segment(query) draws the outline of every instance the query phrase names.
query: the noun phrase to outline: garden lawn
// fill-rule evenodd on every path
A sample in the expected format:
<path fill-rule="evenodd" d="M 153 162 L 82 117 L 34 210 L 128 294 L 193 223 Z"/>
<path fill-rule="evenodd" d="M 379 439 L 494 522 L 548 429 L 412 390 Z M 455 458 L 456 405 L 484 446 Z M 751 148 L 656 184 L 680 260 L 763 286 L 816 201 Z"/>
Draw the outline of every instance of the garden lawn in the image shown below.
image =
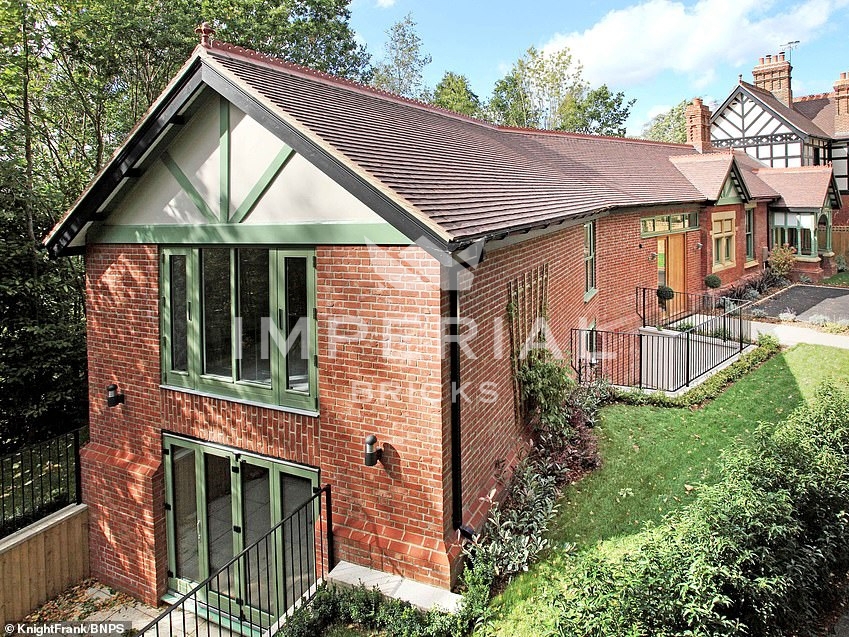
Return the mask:
<path fill-rule="evenodd" d="M 821 281 L 825 285 L 842 286 L 849 286 L 849 272 L 841 272 Z"/>
<path fill-rule="evenodd" d="M 640 530 L 647 521 L 659 521 L 664 514 L 687 503 L 694 497 L 700 483 L 711 483 L 719 478 L 719 459 L 723 450 L 746 442 L 759 422 L 778 422 L 803 401 L 811 399 L 818 384 L 828 376 L 849 378 L 849 350 L 803 344 L 776 356 L 748 376 L 735 383 L 716 399 L 698 409 L 614 405 L 604 408 L 598 429 L 602 468 L 565 490 L 560 502 L 560 509 L 548 532 L 554 549 L 526 574 L 514 580 L 493 603 L 500 617 L 494 625 L 497 635 L 536 635 L 536 629 L 523 618 L 544 613 L 544 583 L 556 577 L 557 565 L 568 557 L 562 549 L 566 543 L 574 543 L 578 550 L 609 538 L 627 536 Z"/>

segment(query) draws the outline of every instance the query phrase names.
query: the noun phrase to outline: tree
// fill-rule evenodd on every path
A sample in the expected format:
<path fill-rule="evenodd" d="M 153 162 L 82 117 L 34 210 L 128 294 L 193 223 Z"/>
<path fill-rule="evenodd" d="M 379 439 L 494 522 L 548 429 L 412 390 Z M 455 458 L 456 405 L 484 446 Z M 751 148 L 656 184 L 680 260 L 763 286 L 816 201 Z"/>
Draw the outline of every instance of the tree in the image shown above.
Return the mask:
<path fill-rule="evenodd" d="M 4 247 L 0 259 L 0 449 L 80 424 L 87 416 L 83 263 L 78 256 L 50 261 L 40 247 L 41 239 L 99 170 L 198 44 L 193 28 L 204 19 L 215 21 L 220 37 L 323 70 L 361 79 L 368 74 L 368 56 L 348 26 L 348 0 L 100 0 L 0 0 L 0 238 Z"/>
<path fill-rule="evenodd" d="M 433 104 L 440 107 L 459 113 L 474 117 L 480 116 L 481 106 L 478 96 L 472 91 L 468 80 L 466 76 L 447 71 L 434 90 Z"/>
<path fill-rule="evenodd" d="M 624 92 L 612 93 L 606 85 L 593 90 L 582 78 L 582 66 L 574 60 L 567 48 L 548 55 L 532 47 L 513 66 L 509 74 L 496 83 L 489 103 L 488 114 L 491 120 L 502 125 L 561 130 L 598 134 L 625 135 L 624 123 L 635 100 L 626 102 Z"/>
<path fill-rule="evenodd" d="M 305 66 L 344 77 L 368 82 L 371 76 L 370 57 L 364 46 L 357 43 L 349 22 L 350 17 L 349 0 L 239 0 L 200 0 L 199 9 L 194 12 L 196 23 L 206 18 L 216 30 L 216 38 L 234 43 Z"/>
<path fill-rule="evenodd" d="M 541 115 L 533 105 L 532 100 L 517 69 L 515 67 L 510 73 L 496 82 L 487 109 L 487 118 L 495 123 L 505 126 L 525 128 L 540 128 Z"/>
<path fill-rule="evenodd" d="M 576 102 L 573 108 L 564 114 L 564 120 L 561 124 L 560 129 L 579 133 L 614 136 L 624 136 L 626 132 L 625 123 L 636 100 L 625 101 L 625 96 L 623 92 L 612 93 L 605 84 L 597 88 L 587 91 Z"/>
<path fill-rule="evenodd" d="M 685 99 L 667 111 L 659 114 L 650 120 L 643 128 L 641 136 L 646 139 L 658 141 L 677 143 L 686 143 L 687 138 L 685 110 L 689 102 Z"/>
<path fill-rule="evenodd" d="M 429 95 L 423 79 L 423 70 L 432 60 L 431 55 L 421 52 L 421 40 L 415 30 L 416 24 L 412 18 L 412 14 L 407 14 L 404 19 L 394 24 L 387 32 L 388 40 L 384 48 L 384 58 L 374 66 L 372 84 L 377 88 L 406 97 L 428 101 Z"/>

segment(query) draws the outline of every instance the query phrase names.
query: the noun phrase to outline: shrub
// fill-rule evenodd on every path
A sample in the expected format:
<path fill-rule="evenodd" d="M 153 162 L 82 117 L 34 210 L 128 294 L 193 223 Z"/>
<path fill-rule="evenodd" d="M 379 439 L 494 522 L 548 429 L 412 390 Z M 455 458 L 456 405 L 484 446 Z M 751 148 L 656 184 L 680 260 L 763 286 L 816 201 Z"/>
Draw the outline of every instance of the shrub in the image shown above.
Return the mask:
<path fill-rule="evenodd" d="M 754 318 L 764 318 L 768 316 L 767 312 L 761 308 L 753 308 L 751 311 L 751 316 Z"/>
<path fill-rule="evenodd" d="M 816 325 L 824 325 L 830 321 L 829 317 L 825 315 L 821 314 L 816 314 L 811 316 L 808 320 L 809 323 Z"/>
<path fill-rule="evenodd" d="M 847 270 L 847 264 L 845 256 L 841 254 L 835 257 L 835 264 L 837 272 L 843 272 Z"/>
<path fill-rule="evenodd" d="M 827 322 L 822 326 L 824 331 L 828 333 L 835 334 L 840 334 L 844 333 L 849 330 L 849 325 L 844 321 L 837 321 L 835 322 Z"/>
<path fill-rule="evenodd" d="M 781 321 L 788 322 L 795 322 L 797 317 L 797 316 L 793 310 L 788 308 L 783 312 L 779 313 L 778 317 Z"/>
<path fill-rule="evenodd" d="M 754 287 L 748 287 L 745 291 L 742 296 L 743 300 L 752 301 L 759 299 L 761 295 L 759 291 Z"/>
<path fill-rule="evenodd" d="M 722 283 L 720 277 L 715 274 L 710 274 L 705 277 L 704 282 L 705 286 L 710 289 L 716 289 L 720 287 Z"/>
<path fill-rule="evenodd" d="M 552 604 L 558 609 L 555 630 L 559 635 L 610 636 L 662 635 L 666 637 L 705 637 L 794 634 L 809 627 L 849 563 L 849 405 L 847 391 L 826 383 L 818 391 L 814 402 L 797 409 L 783 424 L 759 426 L 751 445 L 726 454 L 721 464 L 723 478 L 714 486 L 700 487 L 695 501 L 665 518 L 663 522 L 628 538 L 606 541 L 564 562 Z"/>
<path fill-rule="evenodd" d="M 800 274 L 798 278 L 799 283 L 804 284 L 811 284 L 812 282 L 812 278 L 805 274 Z"/>
<path fill-rule="evenodd" d="M 792 270 L 795 264 L 796 249 L 786 244 L 779 247 L 773 248 L 768 260 L 773 274 L 779 277 L 787 277 Z"/>
<path fill-rule="evenodd" d="M 671 287 L 667 286 L 659 286 L 656 292 L 658 299 L 663 303 L 674 298 L 675 292 Z"/>
<path fill-rule="evenodd" d="M 552 428 L 559 431 L 567 427 L 570 423 L 564 407 L 564 398 L 575 384 L 570 375 L 563 361 L 558 360 L 546 349 L 533 350 L 522 362 L 518 369 L 517 377 L 522 389 L 522 396 L 528 414 L 533 414 L 532 423 L 536 430 Z"/>

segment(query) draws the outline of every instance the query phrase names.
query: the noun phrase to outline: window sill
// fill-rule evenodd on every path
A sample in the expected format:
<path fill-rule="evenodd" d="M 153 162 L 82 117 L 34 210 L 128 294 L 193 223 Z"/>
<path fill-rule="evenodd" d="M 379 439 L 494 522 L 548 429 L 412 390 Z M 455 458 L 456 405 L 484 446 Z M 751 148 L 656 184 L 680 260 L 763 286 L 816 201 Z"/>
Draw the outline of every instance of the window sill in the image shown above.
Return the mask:
<path fill-rule="evenodd" d="M 245 399 L 192 389 L 175 385 L 165 384 L 158 385 L 162 389 L 219 400 L 250 406 L 277 411 L 310 417 L 319 417 L 320 411 L 305 409 L 289 406 L 267 403 Z"/>
<path fill-rule="evenodd" d="M 759 261 L 755 260 L 749 260 L 744 263 L 744 269 L 748 269 L 759 265 Z"/>
<path fill-rule="evenodd" d="M 588 302 L 597 295 L 598 291 L 598 289 L 594 288 L 584 294 L 583 299 L 586 304 Z"/>
<path fill-rule="evenodd" d="M 813 263 L 817 263 L 821 260 L 819 256 L 797 255 L 795 258 L 796 261 L 801 262 Z"/>
<path fill-rule="evenodd" d="M 714 264 L 712 270 L 713 273 L 715 273 L 723 271 L 734 268 L 736 264 L 734 261 L 730 263 L 720 264 Z"/>

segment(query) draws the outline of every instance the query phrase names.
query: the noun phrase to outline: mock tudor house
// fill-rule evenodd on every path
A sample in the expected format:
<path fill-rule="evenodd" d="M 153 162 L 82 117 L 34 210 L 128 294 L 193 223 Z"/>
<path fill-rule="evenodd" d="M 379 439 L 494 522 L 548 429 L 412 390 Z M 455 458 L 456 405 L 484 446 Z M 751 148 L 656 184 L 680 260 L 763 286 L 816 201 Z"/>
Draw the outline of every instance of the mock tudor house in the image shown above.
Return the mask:
<path fill-rule="evenodd" d="M 844 205 L 832 220 L 830 210 L 820 210 L 807 206 L 791 212 L 778 205 L 768 220 L 770 246 L 788 243 L 797 249 L 799 272 L 819 274 L 816 264 L 820 261 L 823 271 L 830 272 L 832 248 L 828 230 L 832 224 L 846 225 L 849 220 L 846 204 L 849 200 L 849 75 L 843 72 L 835 82 L 832 92 L 798 97 L 792 94 L 792 66 L 783 52 L 761 58 L 752 71 L 753 83 L 744 82 L 741 76 L 736 86 L 711 117 L 711 142 L 714 147 L 738 149 L 774 168 L 799 168 L 827 165 L 832 166 L 837 186 Z M 800 186 L 797 191 L 800 195 L 804 189 Z"/>
<path fill-rule="evenodd" d="M 51 255 L 84 254 L 86 266 L 91 440 L 83 452 L 83 493 L 90 510 L 91 571 L 99 580 L 151 603 L 188 589 L 308 499 L 320 484 L 332 485 L 335 558 L 449 589 L 462 568 L 461 527 L 480 528 L 501 463 L 509 465 L 525 451 L 528 435 L 516 405 L 512 354 L 532 342 L 535 331 L 511 318 L 508 308 L 536 294 L 530 319 L 547 318 L 548 340 L 567 356 L 574 327 L 627 332 L 641 325 L 634 306 L 635 289 L 668 285 L 680 292 L 702 293 L 706 274 L 717 273 L 726 286 L 759 272 L 770 244 L 768 218 L 813 206 L 827 214 L 840 206 L 831 167 L 770 168 L 741 152 L 711 148 L 709 111 L 697 99 L 688 111 L 691 144 L 683 145 L 499 127 L 212 40 L 204 28 L 201 44 L 114 156 L 44 241 Z M 365 437 L 375 436 L 382 455 L 363 462 Z"/>

